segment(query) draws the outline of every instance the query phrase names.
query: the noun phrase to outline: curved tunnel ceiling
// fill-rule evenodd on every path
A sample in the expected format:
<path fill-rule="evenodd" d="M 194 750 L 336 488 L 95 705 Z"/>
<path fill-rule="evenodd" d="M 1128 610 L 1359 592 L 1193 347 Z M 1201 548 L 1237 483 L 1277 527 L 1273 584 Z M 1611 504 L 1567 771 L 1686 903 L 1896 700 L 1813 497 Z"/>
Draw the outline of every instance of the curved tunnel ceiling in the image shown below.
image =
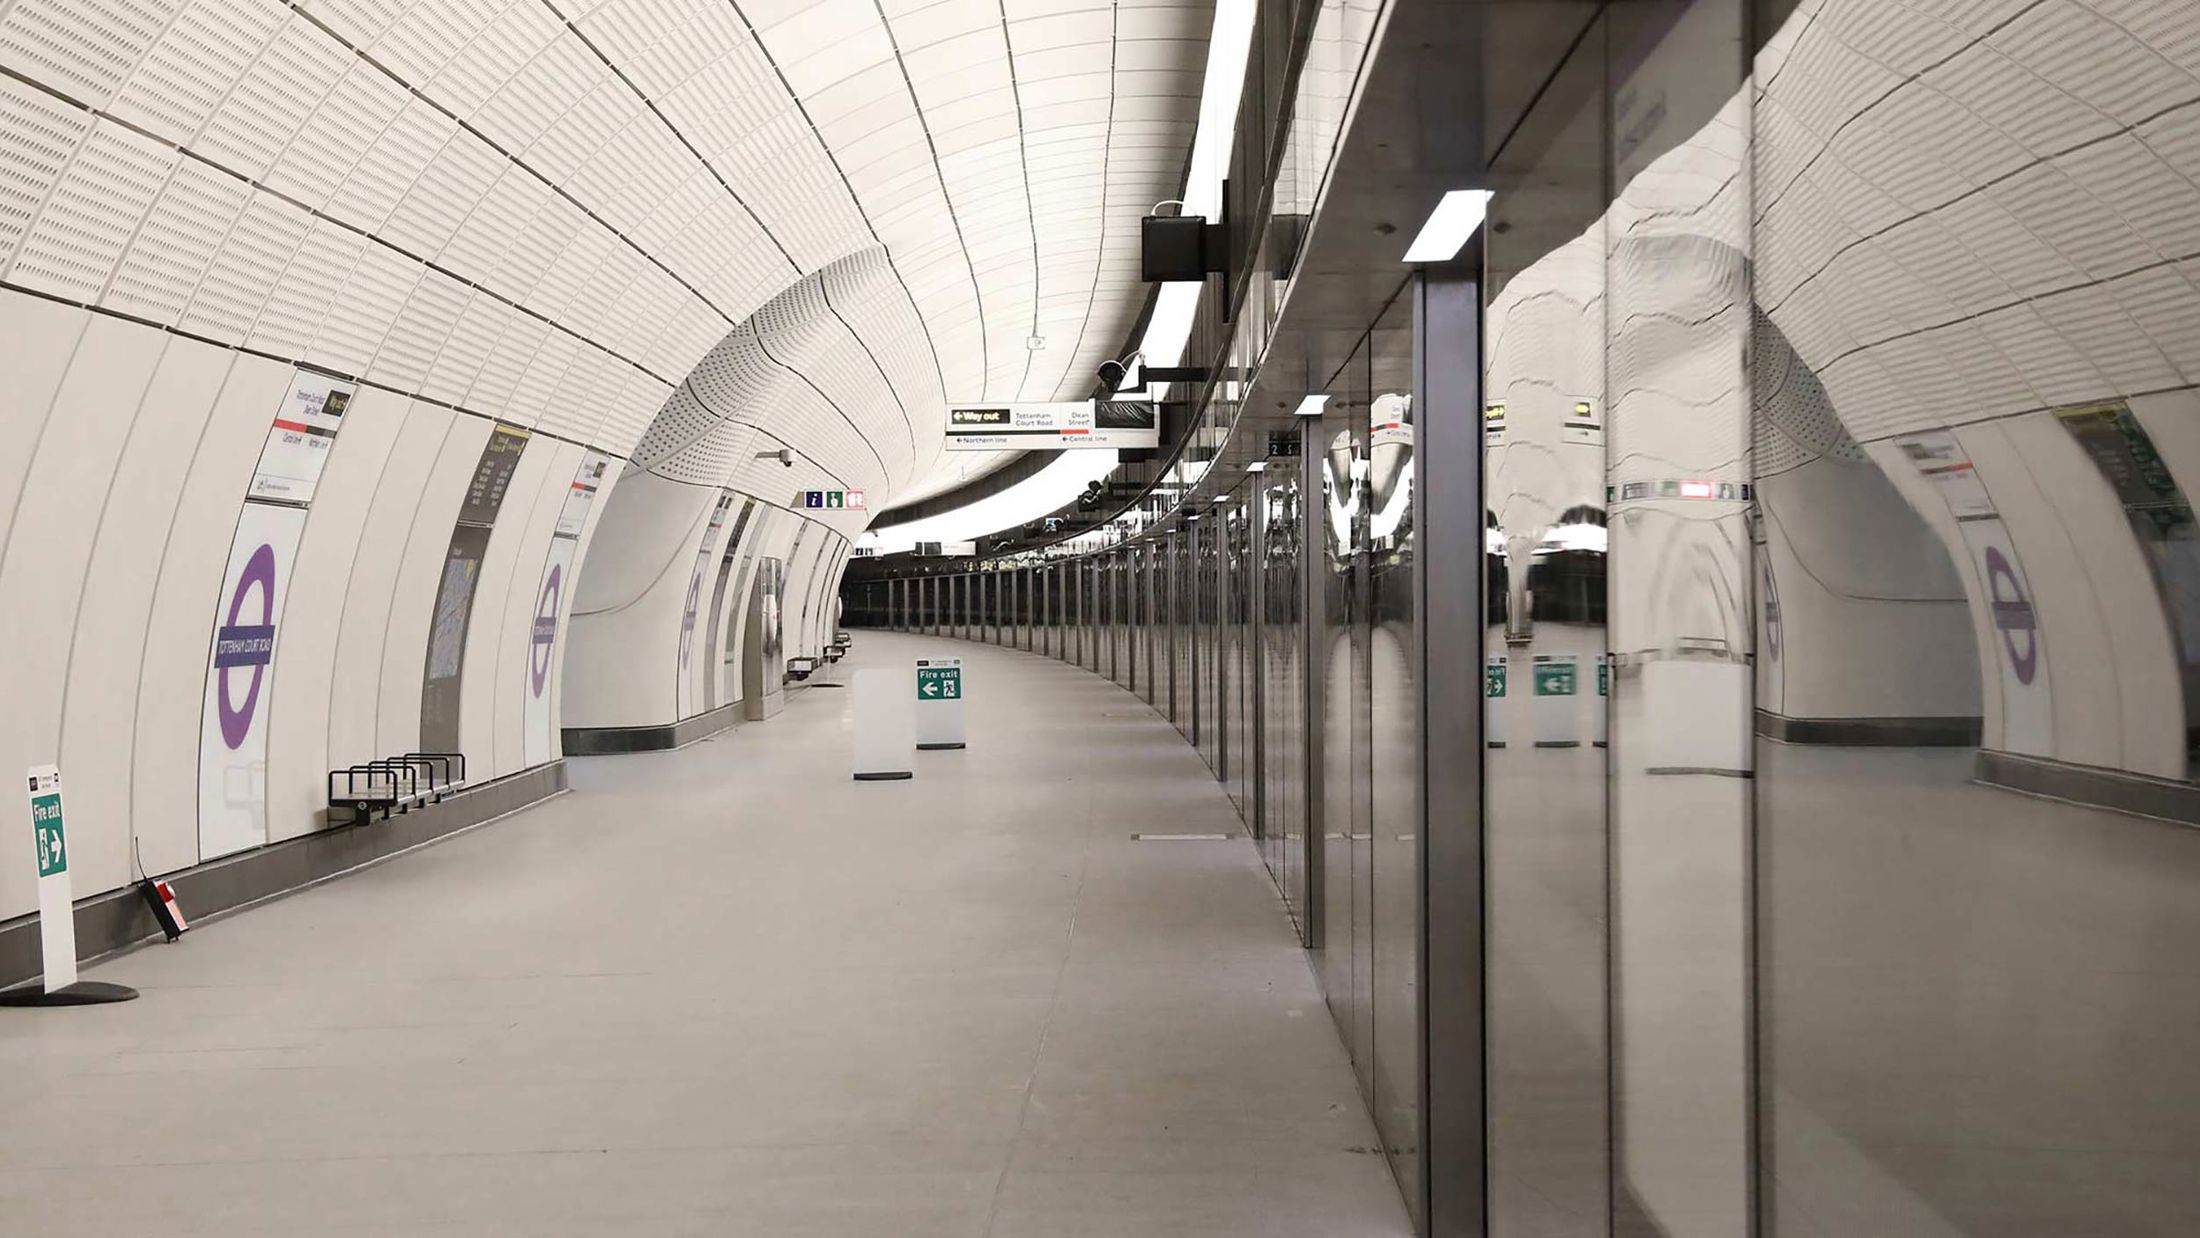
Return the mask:
<path fill-rule="evenodd" d="M 1138 312 L 1137 217 L 1176 189 L 1196 120 L 1211 3 L 1097 4 L 1087 0 L 743 0 L 315 0 L 290 6 L 160 0 L 17 0 L 0 11 L 0 123 L 17 141 L 0 173 L 0 260 L 8 284 L 302 362 L 629 455 L 662 419 L 686 417 L 684 381 L 778 297 L 823 300 L 833 312 L 788 346 L 812 390 L 846 417 L 809 435 L 799 389 L 784 426 L 754 418 L 829 475 L 872 491 L 874 511 L 948 488 L 998 461 L 941 458 L 943 399 L 1047 399 L 1083 385 Z M 833 383 L 861 387 L 885 374 L 896 399 L 835 401 Z M 702 470 L 706 449 L 692 442 L 678 467 Z"/>

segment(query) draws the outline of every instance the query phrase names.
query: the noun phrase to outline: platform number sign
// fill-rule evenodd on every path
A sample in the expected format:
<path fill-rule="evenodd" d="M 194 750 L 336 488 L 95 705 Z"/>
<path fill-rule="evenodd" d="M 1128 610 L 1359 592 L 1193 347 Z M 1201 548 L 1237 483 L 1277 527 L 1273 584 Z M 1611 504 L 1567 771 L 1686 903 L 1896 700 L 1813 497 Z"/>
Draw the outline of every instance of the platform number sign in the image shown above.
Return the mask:
<path fill-rule="evenodd" d="M 917 694 L 920 701 L 960 700 L 962 693 L 961 667 L 957 666 L 940 667 L 919 667 L 917 673 Z"/>
<path fill-rule="evenodd" d="M 42 878 L 66 873 L 68 869 L 61 795 L 57 773 L 49 778 L 35 775 L 30 778 L 30 806 L 36 846 L 37 875 Z"/>

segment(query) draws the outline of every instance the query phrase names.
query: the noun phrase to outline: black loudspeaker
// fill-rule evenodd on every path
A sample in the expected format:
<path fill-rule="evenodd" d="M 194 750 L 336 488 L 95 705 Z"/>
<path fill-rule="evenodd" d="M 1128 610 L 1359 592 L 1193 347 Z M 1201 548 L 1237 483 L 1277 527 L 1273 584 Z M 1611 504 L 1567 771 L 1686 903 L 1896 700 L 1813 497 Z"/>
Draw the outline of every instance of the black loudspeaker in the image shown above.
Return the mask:
<path fill-rule="evenodd" d="M 1141 218 L 1141 279 L 1147 282 L 1204 281 L 1209 270 L 1205 252 L 1208 221 L 1202 216 L 1148 216 Z"/>

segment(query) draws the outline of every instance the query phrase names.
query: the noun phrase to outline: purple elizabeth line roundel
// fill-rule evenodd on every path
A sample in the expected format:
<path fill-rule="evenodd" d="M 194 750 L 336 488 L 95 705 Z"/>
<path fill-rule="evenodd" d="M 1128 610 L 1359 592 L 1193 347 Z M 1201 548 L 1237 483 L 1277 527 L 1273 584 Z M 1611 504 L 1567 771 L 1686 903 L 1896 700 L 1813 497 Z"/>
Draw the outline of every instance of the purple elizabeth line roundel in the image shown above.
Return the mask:
<path fill-rule="evenodd" d="M 531 636 L 530 660 L 531 694 L 539 698 L 543 693 L 550 669 L 557 628 L 557 616 L 562 590 L 562 565 L 553 564 L 540 596 Z"/>
<path fill-rule="evenodd" d="M 1997 547 L 1989 546 L 1984 549 L 1988 595 L 1995 626 L 1999 630 L 2013 670 L 2022 685 L 2031 685 L 2038 671 L 2040 648 L 2039 632 L 2033 606 L 2025 596 L 2011 564 Z"/>
<path fill-rule="evenodd" d="M 236 751 L 247 738 L 271 658 L 275 634 L 273 597 L 276 581 L 275 555 L 271 545 L 263 543 L 251 554 L 239 576 L 227 610 L 225 622 L 217 629 L 213 661 L 219 722 L 225 745 Z M 249 667 L 252 674 L 241 705 L 233 704 L 232 671 Z M 259 621 L 255 624 L 241 623 L 248 597 L 256 585 L 259 591 Z"/>

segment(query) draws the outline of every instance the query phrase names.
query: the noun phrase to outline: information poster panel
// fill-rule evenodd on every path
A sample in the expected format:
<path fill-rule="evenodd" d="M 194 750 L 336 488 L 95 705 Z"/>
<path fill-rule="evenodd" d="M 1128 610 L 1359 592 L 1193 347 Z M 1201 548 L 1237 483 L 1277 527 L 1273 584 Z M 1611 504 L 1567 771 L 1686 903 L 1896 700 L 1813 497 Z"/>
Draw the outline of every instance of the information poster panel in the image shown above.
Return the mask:
<path fill-rule="evenodd" d="M 591 450 L 586 453 L 564 498 L 536 591 L 529 638 L 523 709 L 523 762 L 530 767 L 556 757 L 551 709 L 558 637 L 572 597 L 579 540 L 613 458 Z"/>
<path fill-rule="evenodd" d="M 2188 771 L 2200 766 L 2200 735 L 2193 722 L 2200 717 L 2200 521 L 2149 433 L 2124 401 L 2059 410 L 2055 415 L 2095 465 L 2123 508 L 2128 526 L 2149 567 L 2167 627 L 2178 651 Z"/>
<path fill-rule="evenodd" d="M 302 369 L 295 373 L 281 408 L 276 412 L 246 497 L 253 500 L 301 505 L 310 503 L 329 458 L 346 411 L 357 389 L 354 384 Z"/>
<path fill-rule="evenodd" d="M 268 723 L 278 626 L 306 517 L 304 508 L 249 502 L 242 507 L 224 577 L 211 638 L 203 701 L 199 781 L 199 824 L 201 860 L 208 860 L 266 844 L 268 833 L 266 819 L 266 766 Z"/>
<path fill-rule="evenodd" d="M 492 530 L 516 467 L 530 440 L 529 431 L 499 423 L 485 442 L 449 543 L 435 601 L 423 674 L 420 740 L 423 752 L 446 753 L 462 751 L 461 710 L 465 647 L 476 588 Z"/>

